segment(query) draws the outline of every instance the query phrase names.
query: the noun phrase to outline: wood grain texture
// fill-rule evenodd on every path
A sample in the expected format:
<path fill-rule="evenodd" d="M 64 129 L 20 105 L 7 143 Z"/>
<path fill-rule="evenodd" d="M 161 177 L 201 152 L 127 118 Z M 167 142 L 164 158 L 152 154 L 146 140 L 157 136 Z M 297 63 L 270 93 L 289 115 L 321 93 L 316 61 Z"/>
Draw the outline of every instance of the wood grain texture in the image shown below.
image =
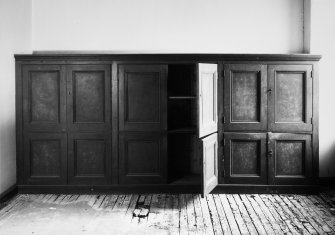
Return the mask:
<path fill-rule="evenodd" d="M 265 131 L 267 128 L 267 76 L 266 65 L 256 64 L 224 64 L 224 71 L 224 122 L 223 127 L 225 130 L 238 131 Z"/>
<path fill-rule="evenodd" d="M 82 233 L 91 233 L 108 234 L 112 233 L 123 234 L 127 233 L 166 234 L 296 234 L 333 234 L 335 230 L 334 223 L 335 217 L 330 211 L 330 206 L 327 202 L 327 195 L 320 195 L 242 194 L 231 194 L 209 195 L 203 198 L 198 194 L 125 194 L 117 195 L 103 194 L 99 195 L 49 194 L 18 194 L 3 206 L 0 210 L 0 224 L 2 233 L 9 234 L 35 233 L 36 229 L 43 233 L 54 234 L 71 232 L 75 234 Z M 146 208 L 141 210 L 144 217 L 136 217 L 135 212 L 139 207 Z M 145 209 L 148 214 L 144 214 Z"/>

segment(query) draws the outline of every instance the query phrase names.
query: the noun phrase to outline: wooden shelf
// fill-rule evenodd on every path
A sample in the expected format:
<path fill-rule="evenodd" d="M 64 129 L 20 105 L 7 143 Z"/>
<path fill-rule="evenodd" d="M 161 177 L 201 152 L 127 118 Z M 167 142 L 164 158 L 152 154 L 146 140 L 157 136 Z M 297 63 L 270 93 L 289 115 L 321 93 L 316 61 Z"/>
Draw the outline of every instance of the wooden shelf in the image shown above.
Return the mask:
<path fill-rule="evenodd" d="M 169 96 L 168 99 L 178 100 L 179 99 L 195 99 L 198 97 L 194 96 Z"/>
<path fill-rule="evenodd" d="M 175 180 L 170 183 L 170 184 L 175 185 L 200 185 L 201 183 L 201 175 L 190 174 Z"/>
<path fill-rule="evenodd" d="M 196 129 L 197 131 L 196 127 L 190 127 L 186 128 L 180 128 L 168 130 L 168 133 L 196 133 Z"/>

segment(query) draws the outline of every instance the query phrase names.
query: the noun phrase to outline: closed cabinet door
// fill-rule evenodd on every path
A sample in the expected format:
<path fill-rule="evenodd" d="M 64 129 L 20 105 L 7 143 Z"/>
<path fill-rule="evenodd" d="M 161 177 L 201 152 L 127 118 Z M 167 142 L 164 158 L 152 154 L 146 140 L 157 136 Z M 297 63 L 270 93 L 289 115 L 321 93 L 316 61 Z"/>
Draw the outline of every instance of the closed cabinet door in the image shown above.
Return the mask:
<path fill-rule="evenodd" d="M 69 179 L 69 184 L 78 184 L 87 185 L 102 184 L 106 184 L 110 183 L 111 173 L 111 142 L 109 134 L 89 133 L 73 133 L 69 134 L 68 141 L 68 149 L 69 161 L 68 165 Z"/>
<path fill-rule="evenodd" d="M 60 184 L 66 184 L 67 180 L 67 147 L 66 134 L 56 133 L 30 133 L 25 135 L 24 140 L 24 172 L 27 185 L 28 184 L 43 184 L 47 185 Z"/>
<path fill-rule="evenodd" d="M 267 136 L 266 133 L 224 133 L 224 140 L 224 181 L 225 183 L 240 184 L 267 184 L 267 173 L 268 169 L 266 155 L 266 140 Z"/>
<path fill-rule="evenodd" d="M 23 76 L 23 108 L 24 130 L 27 131 L 42 131 L 46 132 L 51 131 L 66 131 L 66 98 L 65 96 L 66 92 L 65 71 L 63 66 L 55 65 L 25 65 L 22 70 Z"/>
<path fill-rule="evenodd" d="M 135 65 L 126 64 L 118 66 L 119 92 L 119 131 L 162 131 L 167 129 L 167 65 Z"/>
<path fill-rule="evenodd" d="M 303 132 L 312 131 L 312 65 L 269 65 L 268 70 L 268 84 L 269 94 L 268 111 L 269 131 L 284 132 Z"/>
<path fill-rule="evenodd" d="M 111 82 L 110 73 L 110 65 L 72 65 L 67 67 L 67 90 L 68 96 L 67 100 L 68 126 L 71 131 L 85 131 L 89 130 L 98 131 L 107 131 L 110 129 L 111 117 L 111 90 L 110 86 Z"/>
<path fill-rule="evenodd" d="M 166 183 L 167 175 L 167 137 L 165 134 L 155 133 L 147 133 L 136 132 L 132 133 L 121 133 L 119 139 L 119 167 L 120 175 L 119 182 L 122 184 L 161 184 Z"/>
<path fill-rule="evenodd" d="M 312 158 L 311 135 L 301 134 L 273 133 L 271 133 L 268 138 L 269 144 L 268 150 L 269 168 L 270 171 L 269 176 L 269 183 L 279 185 L 306 184 L 311 183 L 312 173 Z"/>
<path fill-rule="evenodd" d="M 223 127 L 226 132 L 231 130 L 235 131 L 265 131 L 267 128 L 267 76 L 266 65 L 250 64 L 224 64 L 224 106 Z"/>

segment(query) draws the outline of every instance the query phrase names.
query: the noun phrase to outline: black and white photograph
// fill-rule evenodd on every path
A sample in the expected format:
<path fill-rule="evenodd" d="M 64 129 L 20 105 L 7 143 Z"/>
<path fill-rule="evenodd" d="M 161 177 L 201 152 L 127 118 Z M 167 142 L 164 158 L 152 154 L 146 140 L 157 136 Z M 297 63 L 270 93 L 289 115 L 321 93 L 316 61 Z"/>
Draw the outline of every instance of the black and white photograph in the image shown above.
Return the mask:
<path fill-rule="evenodd" d="M 335 235 L 335 107 L 335 0 L 0 0 L 0 235 L 182 235 L 186 234 L 273 235 Z"/>

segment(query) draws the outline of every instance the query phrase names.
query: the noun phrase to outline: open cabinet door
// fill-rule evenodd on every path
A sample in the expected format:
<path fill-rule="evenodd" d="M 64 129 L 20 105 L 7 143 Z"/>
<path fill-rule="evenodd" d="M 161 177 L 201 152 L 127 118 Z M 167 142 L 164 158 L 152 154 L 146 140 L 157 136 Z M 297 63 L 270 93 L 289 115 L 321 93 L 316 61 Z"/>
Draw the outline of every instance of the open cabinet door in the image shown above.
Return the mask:
<path fill-rule="evenodd" d="M 217 100 L 217 96 L 218 92 L 217 91 L 218 72 L 217 64 L 197 64 L 198 88 L 198 134 L 199 138 L 209 135 L 218 131 L 218 123 Z"/>
<path fill-rule="evenodd" d="M 217 133 L 216 133 L 202 139 L 200 139 L 200 153 L 202 156 L 203 167 L 202 174 L 202 197 L 206 196 L 209 193 L 218 185 L 218 142 Z"/>

